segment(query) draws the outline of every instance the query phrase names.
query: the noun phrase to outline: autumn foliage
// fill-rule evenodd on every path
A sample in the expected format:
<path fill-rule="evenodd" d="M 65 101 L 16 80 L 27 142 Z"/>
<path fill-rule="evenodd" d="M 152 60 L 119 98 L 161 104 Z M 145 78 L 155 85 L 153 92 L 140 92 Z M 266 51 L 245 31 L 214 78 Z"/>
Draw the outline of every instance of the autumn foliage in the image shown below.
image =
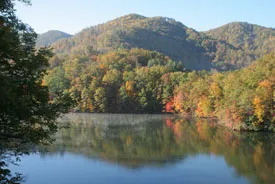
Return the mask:
<path fill-rule="evenodd" d="M 275 121 L 274 102 L 275 94 L 274 90 L 275 82 L 275 54 L 268 55 L 257 61 L 247 68 L 229 72 L 185 71 L 181 63 L 174 62 L 168 57 L 157 52 L 134 48 L 130 50 L 124 50 L 122 49 L 104 54 L 97 54 L 96 58 L 89 55 L 83 56 L 70 56 L 62 60 L 56 57 L 54 59 L 55 65 L 49 70 L 49 74 L 44 81 L 48 85 L 53 97 L 57 96 L 61 93 L 69 93 L 72 98 L 77 102 L 77 106 L 72 110 L 80 112 L 101 112 L 124 113 L 180 113 L 194 115 L 200 117 L 214 117 L 233 129 L 258 130 L 262 129 L 275 131 L 274 126 Z"/>

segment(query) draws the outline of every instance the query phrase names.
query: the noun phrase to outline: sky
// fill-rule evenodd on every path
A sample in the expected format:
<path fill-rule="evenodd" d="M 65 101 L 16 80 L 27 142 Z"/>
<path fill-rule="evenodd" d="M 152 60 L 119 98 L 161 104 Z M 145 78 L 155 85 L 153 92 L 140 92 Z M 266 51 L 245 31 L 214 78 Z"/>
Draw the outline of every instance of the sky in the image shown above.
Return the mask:
<path fill-rule="evenodd" d="M 23 22 L 29 24 L 38 33 L 43 33 L 49 30 L 58 30 L 73 34 L 78 32 L 85 28 L 109 21 L 121 16 L 132 13 L 135 13 L 149 17 L 160 16 L 169 17 L 181 22 L 187 26 L 195 29 L 199 31 L 204 31 L 215 28 L 228 23 L 238 21 L 247 22 L 260 25 L 267 27 L 275 27 L 274 9 L 275 5 L 275 0 L 164 0 L 81 0 L 32 0 L 32 6 L 27 6 L 21 3 L 16 3 L 17 15 Z"/>

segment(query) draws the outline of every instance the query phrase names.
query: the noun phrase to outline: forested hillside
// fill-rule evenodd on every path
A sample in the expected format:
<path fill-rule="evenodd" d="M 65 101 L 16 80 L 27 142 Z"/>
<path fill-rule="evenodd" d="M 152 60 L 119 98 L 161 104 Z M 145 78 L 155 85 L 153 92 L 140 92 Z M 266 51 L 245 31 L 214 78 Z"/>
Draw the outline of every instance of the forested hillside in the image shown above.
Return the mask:
<path fill-rule="evenodd" d="M 199 32 L 180 23 L 171 18 L 161 17 L 154 17 L 150 18 L 135 14 L 130 14 L 102 24 L 85 29 L 69 39 L 64 39 L 56 42 L 52 45 L 56 53 L 60 55 L 81 55 L 86 54 L 92 49 L 104 53 L 121 49 L 141 48 L 162 53 L 168 56 L 175 61 L 181 61 L 186 68 L 200 70 L 204 69 L 208 70 L 211 69 L 226 70 L 242 68 L 249 65 L 254 60 L 275 49 L 274 29 L 266 28 L 246 23 L 232 23 L 222 27 L 205 32 Z"/>
<path fill-rule="evenodd" d="M 241 67 L 246 65 L 250 63 L 251 59 L 255 59 L 269 53 L 275 49 L 275 29 L 271 28 L 268 28 L 244 22 L 234 22 L 206 32 L 205 33 L 212 38 L 220 40 L 232 45 L 240 51 L 235 53 L 231 53 L 231 58 L 239 58 L 246 62 L 245 63 L 241 62 L 236 64 Z"/>
<path fill-rule="evenodd" d="M 228 126 L 235 129 L 251 129 L 255 130 L 264 129 L 274 130 L 275 120 L 275 55 L 271 54 L 264 57 L 247 68 L 229 72 L 184 71 L 183 66 L 180 62 L 173 61 L 169 57 L 157 52 L 140 49 L 122 50 L 101 54 L 96 54 L 90 51 L 90 55 L 85 55 L 62 58 L 55 56 L 51 61 L 51 68 L 47 77 L 44 82 L 48 85 L 53 98 L 63 94 L 69 94 L 76 103 L 74 111 L 81 112 L 101 112 L 124 113 L 159 113 L 163 112 L 192 114 L 201 117 L 217 117 L 221 120 L 232 123 Z"/>
<path fill-rule="evenodd" d="M 210 30 L 206 32 L 205 33 L 211 37 L 220 40 L 224 41 L 232 45 L 237 48 L 244 50 L 247 54 L 252 54 L 256 55 L 261 56 L 274 50 L 275 46 L 275 29 L 271 28 L 267 28 L 260 26 L 243 22 L 235 22 L 220 27 L 215 29 Z"/>
<path fill-rule="evenodd" d="M 67 33 L 65 33 L 61 31 L 53 30 L 51 30 L 47 32 L 42 34 L 39 34 L 36 41 L 36 46 L 37 48 L 42 47 L 48 46 L 61 39 L 67 38 L 71 38 L 69 37 L 73 36 Z"/>
<path fill-rule="evenodd" d="M 215 117 L 224 122 L 230 122 L 229 126 L 234 129 L 267 130 L 275 130 L 275 68 L 275 55 L 270 53 L 252 64 L 253 60 L 273 50 L 273 35 L 274 30 L 246 23 L 233 23 L 204 33 L 200 33 L 185 26 L 181 23 L 171 19 L 160 17 L 147 18 L 136 14 L 130 14 L 100 25 L 85 29 L 73 37 L 55 42 L 52 46 L 56 54 L 50 61 L 50 68 L 44 82 L 49 87 L 52 100 L 61 95 L 70 96 L 76 104 L 73 111 L 82 112 L 140 113 L 159 113 L 163 112 L 192 114 L 201 117 Z M 210 71 L 193 71 L 188 69 L 212 69 L 225 70 L 242 68 L 242 69 L 224 72 Z"/>
<path fill-rule="evenodd" d="M 226 48 L 226 52 L 234 52 L 234 48 L 227 43 L 218 41 L 187 27 L 181 23 L 169 18 L 161 17 L 157 17 L 149 18 L 135 14 L 131 14 L 116 19 L 112 21 L 85 29 L 70 39 L 63 40 L 58 42 L 53 45 L 55 52 L 59 54 L 80 55 L 85 54 L 91 47 L 95 50 L 103 52 L 113 51 L 119 49 L 141 48 L 154 51 L 157 51 L 164 54 L 177 61 L 182 61 L 186 68 L 191 69 L 208 69 L 215 68 L 215 63 L 217 59 L 215 55 L 217 51 L 217 45 L 223 48 Z"/>
<path fill-rule="evenodd" d="M 61 60 L 56 56 L 50 61 L 52 66 L 45 81 L 49 87 L 52 94 L 57 96 L 63 93 L 68 93 L 78 103 L 74 111 L 89 112 L 125 112 L 139 113 L 152 112 L 150 113 L 162 112 L 163 106 L 173 89 L 173 85 L 171 82 L 168 90 L 163 103 L 161 95 L 162 76 L 166 73 L 179 71 L 183 71 L 183 65 L 179 62 L 172 61 L 169 57 L 154 51 L 150 51 L 142 49 L 133 49 L 129 50 L 122 50 L 100 55 L 83 55 L 80 57 L 72 57 Z M 175 74 L 174 84 L 179 83 L 178 76 L 185 75 L 180 72 Z"/>

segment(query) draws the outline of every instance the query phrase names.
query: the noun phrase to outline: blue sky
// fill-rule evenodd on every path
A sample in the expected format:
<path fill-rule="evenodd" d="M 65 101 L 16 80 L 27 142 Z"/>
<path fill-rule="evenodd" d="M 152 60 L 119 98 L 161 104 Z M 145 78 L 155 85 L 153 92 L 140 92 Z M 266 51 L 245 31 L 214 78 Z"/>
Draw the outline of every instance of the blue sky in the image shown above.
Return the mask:
<path fill-rule="evenodd" d="M 164 0 L 80 0 L 32 0 L 32 6 L 27 6 L 20 3 L 16 3 L 17 14 L 21 20 L 33 27 L 37 33 L 42 33 L 51 30 L 59 30 L 73 34 L 78 32 L 87 27 L 99 24 L 130 13 L 135 13 L 150 17 L 155 16 L 163 16 L 176 19 L 186 25 L 200 31 L 204 31 L 235 21 L 243 21 L 269 27 L 275 27 L 274 9 L 275 5 L 275 0 Z"/>

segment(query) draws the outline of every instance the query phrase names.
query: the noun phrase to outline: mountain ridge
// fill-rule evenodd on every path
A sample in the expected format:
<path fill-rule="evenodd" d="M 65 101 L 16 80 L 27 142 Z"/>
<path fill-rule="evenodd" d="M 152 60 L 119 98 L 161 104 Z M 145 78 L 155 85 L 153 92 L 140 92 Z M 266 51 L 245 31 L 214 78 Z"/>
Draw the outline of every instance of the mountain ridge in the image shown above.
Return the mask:
<path fill-rule="evenodd" d="M 171 18 L 158 16 L 156 17 L 147 17 L 137 14 L 128 14 L 98 25 L 89 27 L 84 29 L 72 37 L 54 42 L 52 46 L 57 54 L 74 55 L 83 55 L 90 49 L 96 50 L 103 53 L 123 48 L 123 49 L 140 48 L 159 52 L 168 56 L 177 61 L 182 61 L 186 68 L 198 70 L 207 69 L 205 70 L 214 69 L 224 70 L 241 68 L 249 65 L 254 60 L 275 49 L 275 30 L 272 28 L 268 28 L 254 24 L 243 22 L 237 22 L 229 23 L 219 27 L 206 31 L 200 32 L 188 27 L 181 22 Z"/>

